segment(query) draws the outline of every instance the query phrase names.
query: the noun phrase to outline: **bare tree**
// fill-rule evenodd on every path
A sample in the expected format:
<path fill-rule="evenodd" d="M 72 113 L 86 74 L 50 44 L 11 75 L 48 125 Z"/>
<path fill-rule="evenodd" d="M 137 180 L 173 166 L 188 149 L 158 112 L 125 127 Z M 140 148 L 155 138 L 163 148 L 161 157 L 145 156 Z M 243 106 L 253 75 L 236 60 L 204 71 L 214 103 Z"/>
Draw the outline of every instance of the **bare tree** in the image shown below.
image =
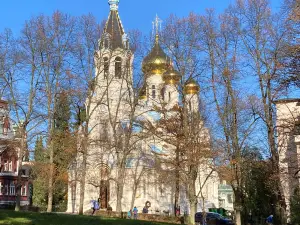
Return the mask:
<path fill-rule="evenodd" d="M 283 213 L 286 207 L 285 204 L 283 190 L 278 178 L 280 177 L 279 162 L 279 153 L 277 148 L 275 131 L 274 108 L 273 101 L 282 94 L 282 89 L 278 88 L 276 81 L 279 75 L 280 61 L 280 57 L 284 42 L 285 37 L 288 33 L 284 25 L 285 20 L 284 15 L 272 14 L 270 8 L 268 1 L 261 0 L 263 1 L 239 1 L 235 6 L 235 14 L 233 14 L 236 20 L 243 46 L 249 57 L 249 69 L 255 76 L 259 91 L 262 109 L 261 112 L 257 112 L 263 122 L 267 136 L 268 147 L 270 152 L 273 170 L 273 178 L 278 181 L 276 185 L 274 185 L 274 191 L 276 194 L 276 211 L 279 218 L 281 214 L 281 221 L 284 223 Z"/>
<path fill-rule="evenodd" d="M 247 97 L 244 97 L 236 84 L 241 76 L 238 59 L 240 52 L 239 44 L 241 39 L 239 34 L 235 30 L 235 21 L 231 15 L 227 13 L 223 14 L 220 18 L 220 23 L 216 20 L 212 11 L 208 11 L 207 16 L 202 18 L 203 24 L 203 29 L 202 33 L 203 39 L 203 45 L 208 58 L 209 72 L 211 76 L 211 83 L 213 98 L 220 122 L 220 126 L 222 130 L 224 139 L 224 145 L 223 147 L 230 162 L 231 174 L 231 182 L 235 196 L 235 216 L 237 224 L 241 224 L 241 214 L 243 199 L 243 188 L 241 168 L 242 162 L 241 153 L 251 133 L 255 127 L 255 123 L 257 118 L 250 107 L 251 103 Z"/>
<path fill-rule="evenodd" d="M 282 20 L 284 21 L 284 29 L 285 33 L 284 38 L 284 43 L 281 52 L 280 60 L 281 66 L 279 66 L 279 72 L 280 76 L 279 76 L 278 80 L 282 87 L 283 88 L 287 88 L 300 87 L 300 66 L 299 62 L 300 52 L 299 42 L 298 38 L 300 33 L 299 30 L 300 30 L 299 26 L 300 22 L 300 10 L 299 1 L 295 0 L 286 0 L 283 5 L 283 9 L 280 11 Z"/>
<path fill-rule="evenodd" d="M 93 115 L 95 115 L 97 106 L 102 104 L 104 96 L 101 96 L 97 99 L 93 99 L 96 92 L 96 82 L 102 70 L 101 65 L 103 65 L 100 60 L 95 66 L 95 52 L 98 48 L 98 38 L 100 35 L 101 29 L 92 15 L 87 15 L 80 18 L 78 27 L 73 55 L 75 63 L 74 67 L 70 69 L 71 87 L 73 99 L 73 104 L 77 109 L 78 120 L 77 133 L 78 142 L 77 156 L 74 163 L 76 172 L 75 182 L 79 179 L 80 191 L 79 214 L 83 214 L 85 188 L 86 184 L 86 173 L 87 167 L 88 149 L 91 143 L 90 139 L 90 135 L 97 124 L 93 125 L 90 122 Z"/>
<path fill-rule="evenodd" d="M 41 78 L 40 64 L 36 59 L 37 46 L 34 45 L 35 39 L 28 31 L 28 26 L 25 26 L 22 35 L 19 40 L 13 38 L 11 32 L 7 31 L 4 33 L 0 41 L 4 48 L 1 57 L 1 79 L 4 84 L 4 92 L 11 103 L 14 118 L 18 128 L 17 135 L 19 143 L 18 166 L 18 176 L 16 188 L 16 205 L 15 210 L 20 211 L 20 201 L 22 182 L 21 176 L 22 174 L 22 163 L 24 158 L 27 153 L 27 144 L 34 137 L 41 122 L 41 112 L 36 108 L 36 104 L 38 104 L 37 91 Z"/>
<path fill-rule="evenodd" d="M 188 17 L 184 18 L 179 18 L 173 15 L 168 18 L 164 24 L 164 28 L 162 32 L 162 43 L 165 48 L 170 55 L 174 63 L 174 67 L 178 70 L 181 76 L 180 85 L 179 83 L 178 90 L 180 90 L 184 85 L 185 81 L 191 78 L 199 79 L 202 70 L 201 67 L 201 61 L 198 53 L 201 49 L 199 42 L 199 38 L 198 34 L 200 26 L 199 21 L 199 16 L 191 13 Z M 177 140 L 173 140 L 173 144 L 176 146 L 175 157 L 177 168 L 174 175 L 176 180 L 175 185 L 174 207 L 178 206 L 179 198 L 180 174 L 180 168 L 179 168 L 181 151 L 179 146 L 179 142 L 183 140 L 183 131 L 177 135 L 173 134 Z M 180 111 L 181 117 L 185 117 L 186 111 Z M 184 96 L 183 92 L 181 90 L 179 95 Z M 178 132 L 178 128 L 177 128 L 173 131 Z M 181 129 L 183 129 L 183 124 L 181 124 Z M 174 208 L 174 213 L 176 213 L 176 209 Z M 170 121 L 171 125 L 173 123 Z"/>
<path fill-rule="evenodd" d="M 44 125 L 48 128 L 45 132 L 47 137 L 47 148 L 49 152 L 49 164 L 48 199 L 48 204 L 47 211 L 52 212 L 53 193 L 55 180 L 55 168 L 54 164 L 55 158 L 55 154 L 53 137 L 54 127 L 54 115 L 56 111 L 55 106 L 56 108 L 55 100 L 61 91 L 65 81 L 66 69 L 69 65 L 68 60 L 70 60 L 70 52 L 72 48 L 75 19 L 59 12 L 55 12 L 51 17 L 39 16 L 28 21 L 24 29 L 23 45 L 28 45 L 28 52 L 32 54 L 32 61 L 27 64 L 33 67 L 33 72 L 38 71 L 41 79 L 34 88 L 39 100 L 40 106 L 39 108 L 41 112 L 46 120 Z"/>

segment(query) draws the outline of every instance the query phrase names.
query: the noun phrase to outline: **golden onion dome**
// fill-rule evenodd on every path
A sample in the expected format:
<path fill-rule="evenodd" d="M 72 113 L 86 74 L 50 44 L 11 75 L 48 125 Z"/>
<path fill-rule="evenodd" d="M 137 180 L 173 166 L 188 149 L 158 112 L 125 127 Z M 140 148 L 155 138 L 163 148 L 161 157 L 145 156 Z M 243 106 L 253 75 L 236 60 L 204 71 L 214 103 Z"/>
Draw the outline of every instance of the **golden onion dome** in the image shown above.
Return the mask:
<path fill-rule="evenodd" d="M 198 94 L 200 90 L 200 86 L 198 84 L 194 79 L 191 78 L 187 80 L 184 86 L 184 93 L 187 94 Z"/>
<path fill-rule="evenodd" d="M 180 82 L 181 77 L 180 73 L 172 67 L 168 67 L 170 68 L 163 74 L 163 79 L 166 85 L 167 84 L 178 84 L 179 80 Z"/>
<path fill-rule="evenodd" d="M 140 89 L 139 94 L 139 99 L 142 100 L 147 99 L 147 94 L 146 83 L 144 83 L 143 87 Z"/>
<path fill-rule="evenodd" d="M 169 66 L 171 60 L 170 59 L 165 53 L 161 47 L 159 43 L 159 38 L 157 34 L 156 36 L 155 44 L 153 47 L 151 51 L 144 59 L 142 65 L 142 70 L 146 75 L 155 74 L 160 75 L 164 74 L 167 70 Z"/>

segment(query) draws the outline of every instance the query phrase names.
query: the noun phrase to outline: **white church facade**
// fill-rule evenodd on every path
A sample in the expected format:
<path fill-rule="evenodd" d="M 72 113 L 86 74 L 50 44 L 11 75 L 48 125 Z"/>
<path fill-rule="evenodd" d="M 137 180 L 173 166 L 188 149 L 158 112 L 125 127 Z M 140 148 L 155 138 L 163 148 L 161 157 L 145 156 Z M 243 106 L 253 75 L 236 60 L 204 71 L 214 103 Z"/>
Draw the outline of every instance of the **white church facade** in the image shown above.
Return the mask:
<path fill-rule="evenodd" d="M 115 211 L 118 207 L 123 211 L 128 211 L 135 205 L 141 213 L 146 204 L 150 213 L 173 213 L 176 193 L 181 212 L 189 212 L 190 208 L 187 191 L 187 184 L 182 181 L 175 182 L 176 176 L 170 165 L 172 160 L 176 158 L 176 145 L 172 143 L 170 134 L 157 125 L 164 117 L 180 119 L 175 110 L 186 104 L 189 114 L 199 114 L 199 85 L 192 79 L 187 79 L 179 89 L 179 82 L 184 79 L 180 73 L 173 68 L 171 58 L 161 49 L 159 34 L 159 20 L 157 16 L 155 22 L 155 39 L 150 53 L 144 58 L 142 68 L 144 76 L 143 81 L 137 97 L 134 88 L 134 81 L 132 67 L 134 56 L 130 49 L 128 37 L 124 30 L 118 11 L 119 0 L 109 0 L 110 12 L 102 36 L 99 41 L 99 48 L 95 54 L 95 87 L 91 105 L 89 127 L 89 145 L 87 155 L 86 174 L 83 207 L 85 212 L 91 208 L 91 200 L 99 199 L 102 210 L 110 207 Z M 196 181 L 196 194 L 201 187 L 205 203 L 199 198 L 198 211 L 203 204 L 206 208 L 218 208 L 219 204 L 218 193 L 219 178 L 216 172 L 211 172 L 208 165 L 199 165 L 200 169 Z M 70 167 L 69 174 L 68 201 L 68 212 L 78 213 L 80 201 L 80 181 L 81 156 L 79 155 L 74 165 Z M 200 137 L 209 142 L 209 132 L 204 126 L 203 122 L 197 122 L 193 127 L 202 131 Z M 164 169 L 164 173 L 158 172 L 158 167 Z M 118 196 L 123 196 L 118 204 Z M 182 102 L 182 94 L 186 102 Z M 206 159 L 209 165 L 211 160 Z M 209 179 L 205 179 L 210 174 Z M 205 184 L 200 183 L 205 180 Z"/>
<path fill-rule="evenodd" d="M 280 182 L 281 182 L 284 198 L 286 205 L 286 211 L 288 216 L 288 220 L 290 220 L 291 208 L 291 199 L 296 192 L 300 190 L 300 98 L 296 99 L 282 99 L 275 101 L 276 107 L 276 121 L 277 141 L 279 156 Z"/>

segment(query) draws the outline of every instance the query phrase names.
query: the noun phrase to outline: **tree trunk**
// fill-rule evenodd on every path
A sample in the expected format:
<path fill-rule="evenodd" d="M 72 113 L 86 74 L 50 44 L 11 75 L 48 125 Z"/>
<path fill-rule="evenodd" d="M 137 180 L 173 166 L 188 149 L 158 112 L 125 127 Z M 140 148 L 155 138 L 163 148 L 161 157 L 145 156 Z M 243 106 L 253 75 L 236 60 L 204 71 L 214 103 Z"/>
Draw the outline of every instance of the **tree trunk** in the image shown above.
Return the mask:
<path fill-rule="evenodd" d="M 207 216 L 205 208 L 205 199 L 202 192 L 202 188 L 201 190 L 201 194 L 202 206 L 202 214 L 203 212 L 202 217 L 202 221 L 204 225 L 206 223 L 204 223 L 206 220 L 206 216 Z"/>
<path fill-rule="evenodd" d="M 116 212 L 121 214 L 122 212 L 122 206 L 123 190 L 124 186 L 125 170 L 125 165 L 124 160 L 126 159 L 124 159 L 120 162 L 119 169 L 119 173 L 117 177 L 118 177 L 116 188 L 117 194 L 117 199 Z"/>
<path fill-rule="evenodd" d="M 86 165 L 87 157 L 84 153 L 83 158 L 83 162 L 81 175 L 80 184 L 80 194 L 79 211 L 79 215 L 83 215 L 84 196 L 85 190 L 85 186 L 86 170 Z"/>
<path fill-rule="evenodd" d="M 197 200 L 195 186 L 195 182 L 192 182 L 192 185 L 189 185 L 189 200 L 190 206 L 189 221 L 188 223 L 192 225 L 196 224 L 195 223 L 195 214 L 197 210 Z"/>
<path fill-rule="evenodd" d="M 48 199 L 47 212 L 52 212 L 53 196 L 53 164 L 51 164 L 50 167 L 50 172 L 48 186 Z"/>
<path fill-rule="evenodd" d="M 73 180 L 71 184 L 72 185 L 71 188 L 72 200 L 71 198 L 72 206 L 72 213 L 75 213 L 76 207 L 76 199 L 77 201 L 76 197 L 77 183 L 77 162 L 76 160 L 76 165 L 74 171 L 74 176 Z"/>
<path fill-rule="evenodd" d="M 132 196 L 130 209 L 133 209 L 135 201 L 136 194 L 138 186 L 139 185 L 134 184 Z"/>
<path fill-rule="evenodd" d="M 122 210 L 122 202 L 123 192 L 123 188 L 124 186 L 122 181 L 118 181 L 117 186 L 117 199 L 116 212 L 121 214 Z"/>
<path fill-rule="evenodd" d="M 197 209 L 197 202 L 195 200 L 191 200 L 193 201 L 190 201 L 190 213 L 189 218 L 190 216 L 189 223 L 190 224 L 194 225 L 195 223 L 195 216 Z"/>
<path fill-rule="evenodd" d="M 47 212 L 52 212 L 53 198 L 53 194 L 54 168 L 54 164 L 53 166 L 54 160 L 54 153 L 53 138 L 54 132 L 53 134 L 54 122 L 51 106 L 52 102 L 51 88 L 48 91 L 48 124 L 48 131 L 49 137 L 47 143 L 47 145 L 50 151 L 50 155 L 49 161 L 50 167 L 48 185 L 48 197 Z M 54 108 L 53 111 L 55 110 Z"/>
<path fill-rule="evenodd" d="M 241 218 L 242 204 L 242 200 L 241 193 L 239 187 L 237 187 L 234 192 L 235 196 L 234 206 L 235 216 L 235 224 L 237 225 L 241 225 Z"/>
<path fill-rule="evenodd" d="M 188 192 L 190 207 L 189 220 L 189 224 L 194 225 L 195 223 L 195 214 L 197 210 L 197 200 L 196 189 L 195 185 L 197 177 L 197 171 L 194 165 L 191 165 L 190 168 L 190 177 L 189 179 L 190 183 L 188 187 Z"/>
<path fill-rule="evenodd" d="M 54 153 L 53 150 L 53 146 L 51 142 L 50 145 L 50 169 L 49 173 L 48 190 L 48 199 L 47 212 L 52 212 L 53 198 L 53 175 L 54 177 L 53 158 Z"/>
<path fill-rule="evenodd" d="M 26 147 L 25 140 L 25 131 L 23 127 L 21 125 L 20 130 L 21 140 L 19 152 L 18 161 L 18 174 L 16 188 L 16 200 L 15 211 L 20 211 L 21 203 L 21 196 L 22 178 L 21 180 L 22 173 L 22 169 L 23 155 L 25 151 L 25 145 Z"/>
<path fill-rule="evenodd" d="M 240 208 L 235 208 L 235 224 L 237 225 L 241 225 L 241 212 Z"/>
<path fill-rule="evenodd" d="M 179 178 L 180 180 L 179 173 L 179 149 L 177 146 L 176 155 L 176 163 L 175 180 L 176 178 L 175 183 L 175 191 L 174 208 L 174 214 L 176 217 L 176 209 L 179 204 Z"/>
<path fill-rule="evenodd" d="M 79 211 L 79 215 L 83 215 L 84 198 L 85 188 L 86 173 L 87 165 L 87 136 L 85 132 L 83 143 L 82 141 L 82 154 L 83 152 L 82 160 L 81 171 L 80 188 L 80 196 Z M 87 131 L 88 131 L 86 127 L 85 129 L 84 127 L 86 133 Z"/>
<path fill-rule="evenodd" d="M 121 213 L 122 211 L 122 202 L 123 190 L 123 186 L 125 186 L 121 183 L 117 184 L 117 200 L 116 211 L 117 213 Z"/>

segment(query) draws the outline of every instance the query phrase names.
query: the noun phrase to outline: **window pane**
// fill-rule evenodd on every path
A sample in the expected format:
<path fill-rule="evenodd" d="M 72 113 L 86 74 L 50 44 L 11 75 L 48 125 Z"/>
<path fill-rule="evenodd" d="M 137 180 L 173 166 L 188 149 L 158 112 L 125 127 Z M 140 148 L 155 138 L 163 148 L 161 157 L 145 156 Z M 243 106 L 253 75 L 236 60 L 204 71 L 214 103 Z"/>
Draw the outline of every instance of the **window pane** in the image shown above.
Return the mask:
<path fill-rule="evenodd" d="M 120 57 L 116 57 L 115 62 L 115 77 L 119 79 L 121 78 L 122 68 L 121 69 L 122 59 Z"/>
<path fill-rule="evenodd" d="M 152 85 L 152 98 L 155 99 L 156 98 L 156 94 L 155 85 Z"/>

